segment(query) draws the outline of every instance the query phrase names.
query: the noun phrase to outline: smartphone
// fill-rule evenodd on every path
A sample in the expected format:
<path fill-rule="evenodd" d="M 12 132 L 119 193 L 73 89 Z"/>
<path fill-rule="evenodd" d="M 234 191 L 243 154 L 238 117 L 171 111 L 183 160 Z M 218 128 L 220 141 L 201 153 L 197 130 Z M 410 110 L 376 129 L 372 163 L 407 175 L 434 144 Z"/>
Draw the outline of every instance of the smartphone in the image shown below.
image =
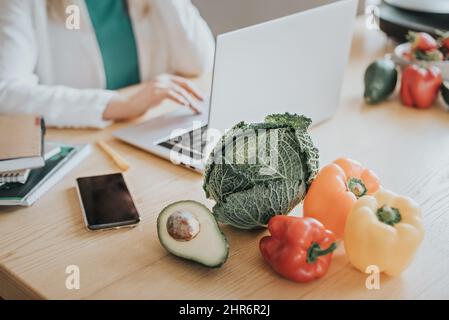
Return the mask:
<path fill-rule="evenodd" d="M 77 188 L 86 227 L 91 230 L 96 230 L 116 228 L 131 227 L 136 226 L 140 220 L 140 216 L 134 204 L 133 200 L 121 173 L 80 178 L 77 179 Z"/>

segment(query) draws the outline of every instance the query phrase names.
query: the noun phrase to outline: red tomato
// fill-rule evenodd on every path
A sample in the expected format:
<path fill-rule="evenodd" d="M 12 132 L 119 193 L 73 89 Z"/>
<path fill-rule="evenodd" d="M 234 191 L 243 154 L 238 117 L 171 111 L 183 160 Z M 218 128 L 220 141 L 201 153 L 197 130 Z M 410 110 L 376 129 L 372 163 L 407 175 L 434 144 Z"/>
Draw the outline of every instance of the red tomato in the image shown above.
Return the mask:
<path fill-rule="evenodd" d="M 428 33 L 422 32 L 418 32 L 418 33 L 409 31 L 407 38 L 410 43 L 411 43 L 412 49 L 413 50 L 430 51 L 438 48 L 438 44 L 436 40 L 430 35 Z"/>

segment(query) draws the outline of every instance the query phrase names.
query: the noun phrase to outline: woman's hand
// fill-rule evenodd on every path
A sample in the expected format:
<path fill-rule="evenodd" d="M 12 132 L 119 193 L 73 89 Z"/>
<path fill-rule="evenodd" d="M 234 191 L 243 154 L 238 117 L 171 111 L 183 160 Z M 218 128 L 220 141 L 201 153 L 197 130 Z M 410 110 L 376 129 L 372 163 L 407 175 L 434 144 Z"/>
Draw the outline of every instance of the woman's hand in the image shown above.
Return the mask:
<path fill-rule="evenodd" d="M 144 83 L 139 87 L 138 91 L 133 94 L 128 96 L 124 95 L 114 99 L 109 103 L 103 114 L 104 120 L 123 120 L 138 117 L 144 114 L 147 110 L 160 104 L 165 100 L 168 99 L 178 104 L 189 108 L 195 113 L 200 113 L 200 102 L 204 100 L 202 95 L 194 86 L 191 82 L 184 78 L 172 75 L 162 75 L 151 81 Z"/>

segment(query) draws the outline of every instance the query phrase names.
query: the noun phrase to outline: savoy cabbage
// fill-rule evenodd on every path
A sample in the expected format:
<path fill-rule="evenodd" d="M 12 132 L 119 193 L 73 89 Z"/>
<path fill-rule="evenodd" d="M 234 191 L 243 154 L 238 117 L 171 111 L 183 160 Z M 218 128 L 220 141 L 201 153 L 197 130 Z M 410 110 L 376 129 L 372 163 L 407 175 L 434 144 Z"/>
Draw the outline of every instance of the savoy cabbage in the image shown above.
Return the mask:
<path fill-rule="evenodd" d="M 318 151 L 315 147 L 307 131 L 311 123 L 310 119 L 299 115 L 286 113 L 267 116 L 264 123 L 254 124 L 239 123 L 226 133 L 212 151 L 207 162 L 203 187 L 207 197 L 216 201 L 213 212 L 218 221 L 243 229 L 249 229 L 265 227 L 272 216 L 279 214 L 287 214 L 298 204 L 302 201 L 311 182 L 314 178 L 319 168 L 318 159 Z"/>

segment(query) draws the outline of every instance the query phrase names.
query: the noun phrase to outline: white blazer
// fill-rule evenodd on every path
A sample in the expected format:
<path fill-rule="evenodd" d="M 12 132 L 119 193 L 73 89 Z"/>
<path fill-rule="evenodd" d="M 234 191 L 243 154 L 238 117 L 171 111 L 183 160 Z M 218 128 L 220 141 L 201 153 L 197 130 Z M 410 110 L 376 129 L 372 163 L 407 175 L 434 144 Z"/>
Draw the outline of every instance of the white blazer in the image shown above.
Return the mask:
<path fill-rule="evenodd" d="M 46 0 L 0 0 L 0 113 L 16 113 L 21 112 L 42 114 L 48 125 L 60 127 L 105 127 L 109 122 L 103 120 L 102 115 L 108 103 L 117 92 L 105 90 L 106 82 L 102 57 L 84 0 L 72 0 L 80 8 L 81 18 L 80 30 L 69 30 L 62 21 L 47 18 Z M 212 64 L 214 48 L 214 41 L 210 30 L 190 0 L 142 0 L 148 2 L 150 6 L 149 15 L 142 17 L 132 4 L 130 7 L 130 13 L 137 45 L 141 81 L 147 81 L 162 73 L 178 73 L 192 75 L 198 75 Z"/>

